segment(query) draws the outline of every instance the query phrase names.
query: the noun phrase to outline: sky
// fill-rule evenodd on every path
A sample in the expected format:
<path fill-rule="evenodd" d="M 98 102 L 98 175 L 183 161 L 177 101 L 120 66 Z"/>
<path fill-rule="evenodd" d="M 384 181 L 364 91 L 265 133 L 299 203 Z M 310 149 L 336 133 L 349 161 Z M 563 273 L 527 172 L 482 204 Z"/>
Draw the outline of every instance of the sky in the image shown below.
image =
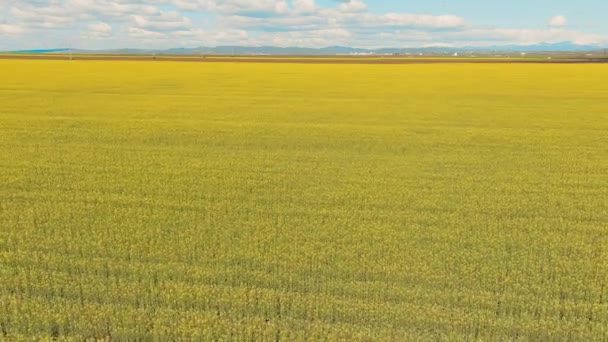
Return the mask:
<path fill-rule="evenodd" d="M 139 48 L 154 49 L 227 45 L 260 46 L 264 45 L 310 47 L 345 46 L 367 48 L 393 47 L 528 45 L 543 43 L 569 42 L 581 45 L 593 45 L 608 47 L 608 1 L 602 0 L 412 0 L 146 0 L 0 0 L 0 50 L 68 48 L 92 49 Z"/>

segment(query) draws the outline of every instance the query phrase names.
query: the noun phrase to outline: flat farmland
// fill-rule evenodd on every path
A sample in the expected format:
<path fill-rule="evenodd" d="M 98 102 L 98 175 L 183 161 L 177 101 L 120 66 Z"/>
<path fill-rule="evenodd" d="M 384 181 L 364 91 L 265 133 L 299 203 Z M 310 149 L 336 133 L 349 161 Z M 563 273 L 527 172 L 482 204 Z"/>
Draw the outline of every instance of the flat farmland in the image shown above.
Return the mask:
<path fill-rule="evenodd" d="M 591 56 L 580 54 L 565 54 L 549 53 L 526 56 L 516 55 L 504 55 L 500 57 L 489 55 L 462 57 L 432 55 L 418 56 L 382 55 L 368 55 L 364 56 L 350 55 L 208 55 L 167 55 L 163 54 L 155 55 L 95 54 L 73 53 L 67 52 L 63 53 L 32 54 L 22 53 L 0 53 L 0 60 L 6 59 L 11 60 L 53 60 L 86 61 L 127 61 L 170 62 L 221 63 L 251 63 L 288 64 L 442 64 L 446 63 L 453 64 L 493 64 L 497 63 L 514 64 L 595 64 L 608 63 L 608 57 L 604 55 Z"/>
<path fill-rule="evenodd" d="M 410 340 L 469 341 L 608 341 L 608 66 L 599 64 L 448 64 L 406 65 L 197 63 L 110 61 L 0 60 L 0 340 L 55 340 L 352 341 L 406 341 Z"/>

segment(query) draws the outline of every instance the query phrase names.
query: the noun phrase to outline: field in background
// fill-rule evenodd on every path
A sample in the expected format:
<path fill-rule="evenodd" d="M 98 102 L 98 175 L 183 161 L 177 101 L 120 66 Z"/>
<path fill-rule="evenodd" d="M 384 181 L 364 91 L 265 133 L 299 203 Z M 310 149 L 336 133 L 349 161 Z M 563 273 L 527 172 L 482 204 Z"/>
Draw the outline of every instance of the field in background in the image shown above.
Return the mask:
<path fill-rule="evenodd" d="M 477 56 L 421 55 L 322 55 L 174 55 L 160 54 L 156 55 L 134 54 L 109 54 L 73 53 L 65 52 L 61 53 L 29 54 L 25 53 L 0 53 L 0 59 L 41 60 L 113 61 L 186 62 L 211 63 L 247 63 L 296 64 L 433 64 L 458 63 L 475 64 L 480 63 L 537 64 L 593 64 L 608 63 L 608 57 L 604 54 L 548 53 L 534 53 L 523 55 L 513 53 L 500 55 L 482 54 Z"/>
<path fill-rule="evenodd" d="M 410 340 L 605 340 L 608 335 L 608 157 L 608 68 L 604 65 L 509 65 L 505 64 L 375 65 L 213 64 L 2 60 L 0 100 L 0 339 L 43 338 L 139 340 L 349 340 L 401 341 Z"/>

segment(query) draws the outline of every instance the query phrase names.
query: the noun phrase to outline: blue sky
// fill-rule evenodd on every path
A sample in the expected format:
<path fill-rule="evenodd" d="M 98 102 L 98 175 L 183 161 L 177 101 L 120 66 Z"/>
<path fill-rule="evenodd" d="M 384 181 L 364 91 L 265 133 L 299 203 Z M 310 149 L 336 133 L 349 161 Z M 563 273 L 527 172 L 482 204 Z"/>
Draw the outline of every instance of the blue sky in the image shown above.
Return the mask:
<path fill-rule="evenodd" d="M 120 0 L 0 0 L 0 50 L 37 49 L 67 47 L 90 49 L 100 49 L 134 47 L 139 48 L 156 48 L 234 45 L 257 46 L 262 45 L 320 47 L 337 45 L 374 48 L 383 47 L 526 45 L 541 43 L 571 42 L 582 45 L 595 45 L 608 47 L 608 1 L 603 0 L 520 0 L 498 1 L 476 0 L 409 0 L 403 1 L 385 0 Z"/>

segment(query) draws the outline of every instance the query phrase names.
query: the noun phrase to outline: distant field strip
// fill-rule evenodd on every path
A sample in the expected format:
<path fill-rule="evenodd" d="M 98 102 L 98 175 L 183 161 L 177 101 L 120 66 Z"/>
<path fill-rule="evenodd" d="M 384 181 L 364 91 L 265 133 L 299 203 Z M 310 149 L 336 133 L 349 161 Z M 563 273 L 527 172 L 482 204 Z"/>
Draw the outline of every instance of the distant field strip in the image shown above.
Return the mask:
<path fill-rule="evenodd" d="M 381 65 L 202 63 L 143 63 L 135 61 L 52 61 L 0 60 L 0 340 L 111 340 L 294 341 L 476 341 L 608 341 L 608 67 L 604 65 L 527 65 L 489 64 Z"/>
<path fill-rule="evenodd" d="M 246 63 L 295 64 L 436 64 L 487 63 L 492 64 L 497 63 L 520 64 L 593 64 L 608 63 L 608 57 L 591 57 L 587 58 L 577 57 L 542 57 L 534 56 L 512 57 L 489 57 L 485 56 L 475 57 L 425 56 L 346 56 L 308 56 L 302 55 L 298 56 L 280 55 L 238 55 L 234 56 L 220 55 L 130 55 L 65 53 L 41 54 L 6 54 L 0 54 L 0 59 L 45 60 L 114 61 L 187 62 L 210 63 Z"/>

